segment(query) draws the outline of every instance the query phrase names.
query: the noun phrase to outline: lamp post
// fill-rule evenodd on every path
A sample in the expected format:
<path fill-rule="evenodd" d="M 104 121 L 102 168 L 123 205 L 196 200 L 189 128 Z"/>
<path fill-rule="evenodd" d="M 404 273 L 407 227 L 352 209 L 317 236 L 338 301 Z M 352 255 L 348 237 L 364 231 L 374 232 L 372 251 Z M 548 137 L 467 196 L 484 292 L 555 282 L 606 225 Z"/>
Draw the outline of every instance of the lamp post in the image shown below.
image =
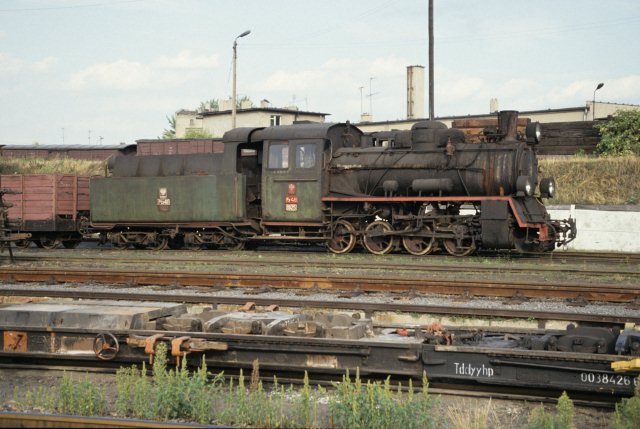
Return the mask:
<path fill-rule="evenodd" d="M 236 89 L 236 72 L 237 50 L 237 40 L 242 37 L 248 36 L 251 32 L 249 29 L 235 38 L 233 46 L 233 83 L 232 106 L 232 128 L 236 128 L 236 106 L 237 102 Z"/>
<path fill-rule="evenodd" d="M 604 86 L 604 83 L 599 83 L 595 89 L 593 93 L 593 97 L 592 112 L 592 120 L 595 121 L 595 92 L 600 89 Z"/>

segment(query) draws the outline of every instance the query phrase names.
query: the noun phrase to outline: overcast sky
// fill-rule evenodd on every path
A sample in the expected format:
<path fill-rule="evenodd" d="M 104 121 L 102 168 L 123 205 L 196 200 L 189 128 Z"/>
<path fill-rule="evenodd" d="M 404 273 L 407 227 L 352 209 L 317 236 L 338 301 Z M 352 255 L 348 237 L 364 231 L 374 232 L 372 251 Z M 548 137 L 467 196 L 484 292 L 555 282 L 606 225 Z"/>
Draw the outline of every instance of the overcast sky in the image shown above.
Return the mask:
<path fill-rule="evenodd" d="M 358 121 L 362 109 L 369 112 L 370 100 L 374 121 L 403 119 L 406 115 L 406 66 L 418 64 L 428 68 L 427 0 L 330 0 L 314 1 L 254 0 L 1 0 L 0 11 L 0 144 L 67 144 L 109 144 L 159 137 L 168 125 L 166 118 L 181 109 L 195 109 L 202 100 L 230 98 L 232 90 L 231 68 L 233 39 L 247 29 L 252 33 L 238 41 L 238 96 L 248 95 L 255 103 L 267 98 L 275 108 L 297 104 L 302 110 L 329 113 L 327 121 Z M 599 82 L 606 83 L 596 94 L 597 101 L 640 104 L 640 1 L 636 0 L 435 0 L 435 116 L 488 113 L 490 98 L 498 98 L 500 109 L 527 110 L 583 106 Z"/>

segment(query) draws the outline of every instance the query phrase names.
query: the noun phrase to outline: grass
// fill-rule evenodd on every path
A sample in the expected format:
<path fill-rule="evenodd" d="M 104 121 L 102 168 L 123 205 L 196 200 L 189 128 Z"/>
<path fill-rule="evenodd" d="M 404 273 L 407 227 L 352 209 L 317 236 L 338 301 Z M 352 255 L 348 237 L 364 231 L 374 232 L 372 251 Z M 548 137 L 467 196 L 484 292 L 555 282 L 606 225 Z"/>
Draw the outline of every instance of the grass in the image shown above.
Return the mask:
<path fill-rule="evenodd" d="M 640 156 L 608 157 L 599 157 L 575 156 L 574 157 L 548 158 L 540 160 L 540 177 L 546 177 L 551 176 L 555 178 L 557 187 L 557 196 L 551 200 L 546 200 L 546 204 L 574 204 L 597 205 L 631 205 L 640 204 Z"/>
<path fill-rule="evenodd" d="M 90 175 L 104 175 L 106 161 L 100 161 L 80 160 L 68 158 L 51 159 L 37 158 L 22 158 L 0 157 L 0 174 L 45 174 L 56 173 L 67 174 Z"/>
<path fill-rule="evenodd" d="M 296 428 L 340 427 L 359 428 L 472 428 L 515 427 L 516 419 L 518 427 L 532 428 L 567 429 L 576 427 L 576 414 L 573 403 L 566 393 L 559 398 L 555 408 L 540 406 L 534 408 L 529 415 L 506 421 L 491 401 L 484 405 L 474 405 L 464 400 L 444 408 L 439 398 L 429 393 L 427 375 L 423 374 L 423 390 L 414 391 L 411 380 L 404 390 L 401 385 L 393 388 L 389 377 L 384 381 L 364 381 L 357 370 L 354 379 L 347 372 L 339 383 L 334 383 L 331 389 L 311 386 L 306 372 L 303 386 L 297 389 L 280 385 L 275 376 L 269 388 L 264 387 L 259 377 L 259 363 L 254 361 L 252 374 L 247 380 L 241 371 L 239 377 L 229 378 L 222 373 L 215 375 L 208 373 L 204 359 L 199 368 L 191 371 L 186 368 L 184 358 L 178 367 L 170 367 L 167 357 L 167 345 L 158 343 L 151 375 L 147 375 L 146 366 L 122 368 L 117 372 L 115 400 L 107 398 L 104 392 L 90 382 L 88 377 L 75 379 L 65 373 L 60 385 L 49 388 L 40 386 L 36 390 L 20 391 L 16 388 L 10 403 L 13 410 L 22 412 L 33 411 L 85 415 L 130 417 L 160 421 L 176 421 L 237 427 Z M 622 400 L 618 405 L 610 423 L 614 428 L 640 428 L 640 388 L 636 388 L 634 397 Z"/>

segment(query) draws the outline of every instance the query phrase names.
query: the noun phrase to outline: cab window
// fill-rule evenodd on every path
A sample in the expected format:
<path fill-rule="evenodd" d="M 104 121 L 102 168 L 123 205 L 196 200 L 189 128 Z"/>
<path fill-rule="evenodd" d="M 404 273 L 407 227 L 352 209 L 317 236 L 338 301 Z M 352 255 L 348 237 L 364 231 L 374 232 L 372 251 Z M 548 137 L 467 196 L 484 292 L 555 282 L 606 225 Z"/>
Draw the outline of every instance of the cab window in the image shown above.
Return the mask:
<path fill-rule="evenodd" d="M 295 167 L 303 169 L 309 169 L 315 167 L 316 163 L 316 144 L 301 144 L 296 146 Z"/>
<path fill-rule="evenodd" d="M 289 157 L 288 144 L 284 143 L 285 144 L 270 144 L 269 151 L 268 168 L 273 169 L 288 169 L 288 159 Z"/>

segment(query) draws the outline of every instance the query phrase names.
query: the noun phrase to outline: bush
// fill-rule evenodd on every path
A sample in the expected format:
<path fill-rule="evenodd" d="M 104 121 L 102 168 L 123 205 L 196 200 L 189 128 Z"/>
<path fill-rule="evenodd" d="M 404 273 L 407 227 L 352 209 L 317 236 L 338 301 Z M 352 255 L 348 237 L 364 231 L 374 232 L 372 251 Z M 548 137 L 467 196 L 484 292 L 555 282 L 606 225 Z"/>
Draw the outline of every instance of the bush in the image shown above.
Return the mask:
<path fill-rule="evenodd" d="M 572 429 L 574 426 L 574 415 L 575 415 L 573 402 L 564 391 L 557 402 L 555 415 L 547 414 L 542 404 L 533 410 L 525 427 L 525 429 Z"/>
<path fill-rule="evenodd" d="M 604 155 L 611 155 L 615 156 L 633 154 L 640 155 L 640 111 L 629 111 L 619 110 L 614 115 L 612 119 L 608 121 L 594 125 L 600 132 L 602 137 L 597 146 L 597 151 Z"/>
<path fill-rule="evenodd" d="M 620 404 L 616 404 L 616 406 L 613 423 L 613 427 L 617 429 L 640 429 L 640 377 L 638 377 L 634 395 L 632 398 L 626 398 L 622 400 Z"/>

